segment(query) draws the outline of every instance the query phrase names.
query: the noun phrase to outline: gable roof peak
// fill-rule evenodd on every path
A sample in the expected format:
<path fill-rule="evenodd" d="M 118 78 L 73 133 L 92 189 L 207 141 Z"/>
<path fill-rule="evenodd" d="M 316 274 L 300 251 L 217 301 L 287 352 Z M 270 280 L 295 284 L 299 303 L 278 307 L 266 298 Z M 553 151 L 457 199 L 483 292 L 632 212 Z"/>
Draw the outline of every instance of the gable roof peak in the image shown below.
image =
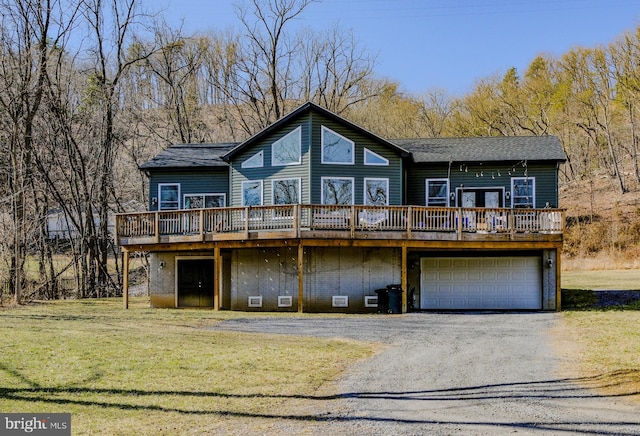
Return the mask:
<path fill-rule="evenodd" d="M 229 162 L 233 157 L 252 144 L 270 134 L 278 130 L 292 120 L 305 113 L 313 111 L 333 120 L 334 121 L 373 139 L 400 153 L 404 157 L 409 156 L 409 153 L 396 144 L 373 133 L 361 127 L 341 116 L 311 101 L 307 101 L 292 111 L 236 146 L 222 157 L 225 161 Z"/>

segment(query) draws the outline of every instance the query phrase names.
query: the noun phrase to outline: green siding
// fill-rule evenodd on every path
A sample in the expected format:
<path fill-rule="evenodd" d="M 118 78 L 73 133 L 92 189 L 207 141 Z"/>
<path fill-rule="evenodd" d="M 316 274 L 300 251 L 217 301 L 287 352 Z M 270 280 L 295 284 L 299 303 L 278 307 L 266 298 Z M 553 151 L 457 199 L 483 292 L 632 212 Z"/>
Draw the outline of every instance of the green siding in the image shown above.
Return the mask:
<path fill-rule="evenodd" d="M 158 198 L 158 183 L 176 183 L 180 184 L 180 207 L 183 208 L 183 198 L 185 194 L 208 193 L 224 193 L 227 197 L 227 205 L 229 205 L 229 183 L 228 170 L 225 166 L 219 169 L 215 169 L 194 171 L 154 171 L 150 173 L 149 186 L 150 184 L 149 210 L 157 210 L 157 205 L 153 205 L 153 198 Z"/>
<path fill-rule="evenodd" d="M 234 158 L 231 168 L 231 197 L 228 204 L 235 206 L 242 205 L 242 182 L 250 180 L 263 180 L 263 201 L 265 205 L 273 204 L 272 181 L 276 179 L 291 178 L 300 178 L 302 183 L 301 202 L 308 204 L 319 204 L 321 200 L 321 179 L 326 176 L 345 177 L 354 177 L 355 204 L 363 204 L 365 178 L 389 178 L 389 204 L 394 205 L 402 204 L 403 196 L 402 160 L 396 152 L 369 138 L 327 118 L 315 113 L 310 113 L 293 120 L 276 133 L 270 135 L 255 145 L 245 150 Z M 355 142 L 355 165 L 330 165 L 321 163 L 321 129 L 322 125 Z M 302 157 L 300 165 L 271 167 L 271 144 L 297 128 L 302 127 L 301 136 L 302 144 L 301 149 Z M 389 160 L 389 166 L 364 166 L 364 151 L 365 147 Z M 260 168 L 241 168 L 242 162 L 259 152 L 264 151 L 264 166 Z"/>
<path fill-rule="evenodd" d="M 407 172 L 407 204 L 414 205 L 426 205 L 426 179 L 450 178 L 450 192 L 454 192 L 463 185 L 463 189 L 484 188 L 501 188 L 510 193 L 512 177 L 525 177 L 525 168 L 520 164 L 514 165 L 493 163 L 489 164 L 462 164 L 462 172 L 460 163 L 452 163 L 450 169 L 445 165 L 412 166 Z M 526 168 L 527 177 L 535 178 L 535 208 L 543 208 L 548 202 L 551 207 L 558 207 L 557 178 L 557 168 L 554 162 L 548 163 L 529 163 Z M 511 207 L 511 202 L 507 201 L 504 206 Z"/>
<path fill-rule="evenodd" d="M 252 180 L 263 180 L 263 203 L 267 205 L 272 204 L 272 181 L 278 179 L 301 178 L 301 203 L 309 203 L 309 129 L 308 117 L 302 117 L 269 136 L 256 145 L 245 150 L 235 157 L 231 165 L 231 198 L 229 204 L 233 206 L 242 206 L 242 182 Z M 274 142 L 291 132 L 301 125 L 301 165 L 271 166 L 272 153 L 271 146 Z M 264 151 L 264 166 L 259 168 L 241 168 L 242 163 L 260 151 Z"/>
<path fill-rule="evenodd" d="M 397 153 L 376 141 L 318 114 L 313 114 L 313 129 L 311 153 L 312 161 L 311 177 L 313 184 L 311 202 L 315 204 L 321 203 L 321 183 L 322 177 L 354 177 L 354 204 L 363 204 L 364 196 L 364 178 L 389 178 L 389 191 L 388 196 L 390 205 L 400 205 L 403 201 L 402 159 Z M 321 134 L 322 125 L 355 142 L 355 154 L 354 165 L 321 164 Z M 364 148 L 366 148 L 389 160 L 389 166 L 380 166 L 364 165 Z"/>

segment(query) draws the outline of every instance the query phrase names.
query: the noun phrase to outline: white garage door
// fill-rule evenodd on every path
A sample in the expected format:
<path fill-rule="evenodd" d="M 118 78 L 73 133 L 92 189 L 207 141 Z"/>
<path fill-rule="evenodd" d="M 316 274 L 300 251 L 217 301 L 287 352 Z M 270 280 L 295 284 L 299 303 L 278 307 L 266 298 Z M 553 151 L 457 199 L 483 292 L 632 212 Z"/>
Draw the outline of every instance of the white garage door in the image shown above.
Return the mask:
<path fill-rule="evenodd" d="M 489 309 L 541 309 L 542 301 L 541 266 L 540 257 L 465 257 L 421 258 L 421 309 L 450 309 L 454 310 Z"/>

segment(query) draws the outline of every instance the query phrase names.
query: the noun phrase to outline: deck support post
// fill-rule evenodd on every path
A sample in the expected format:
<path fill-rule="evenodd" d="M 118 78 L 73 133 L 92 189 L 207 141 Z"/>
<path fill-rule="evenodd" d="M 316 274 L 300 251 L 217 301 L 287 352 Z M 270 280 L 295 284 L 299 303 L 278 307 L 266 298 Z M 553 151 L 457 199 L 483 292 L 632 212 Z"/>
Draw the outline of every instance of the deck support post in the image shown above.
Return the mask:
<path fill-rule="evenodd" d="M 123 295 L 124 309 L 129 309 L 129 264 L 130 254 L 128 250 L 124 248 L 123 253 L 123 290 L 122 288 Z"/>
<path fill-rule="evenodd" d="M 304 306 L 303 302 L 304 294 L 304 286 L 303 288 L 304 280 L 304 247 L 301 240 L 298 245 L 297 267 L 298 271 L 298 312 L 303 314 L 304 310 Z"/>
<path fill-rule="evenodd" d="M 562 304 L 561 273 L 561 249 L 556 248 L 555 251 L 556 285 L 556 311 L 562 311 Z"/>
<path fill-rule="evenodd" d="M 401 289 L 403 290 L 402 295 L 402 313 L 407 313 L 407 297 L 408 293 L 407 284 L 408 284 L 407 279 L 407 245 L 402 243 L 401 252 Z"/>
<path fill-rule="evenodd" d="M 214 311 L 219 311 L 220 307 L 220 293 L 222 264 L 222 259 L 220 254 L 220 250 L 219 246 L 214 246 L 214 279 L 213 284 L 214 284 L 213 307 Z"/>

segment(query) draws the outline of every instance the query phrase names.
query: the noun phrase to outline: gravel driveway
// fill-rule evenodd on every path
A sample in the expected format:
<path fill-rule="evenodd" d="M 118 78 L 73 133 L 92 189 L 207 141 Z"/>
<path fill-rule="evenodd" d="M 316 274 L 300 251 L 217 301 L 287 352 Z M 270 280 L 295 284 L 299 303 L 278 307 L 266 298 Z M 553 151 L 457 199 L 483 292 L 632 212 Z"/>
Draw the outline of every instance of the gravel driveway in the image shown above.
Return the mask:
<path fill-rule="evenodd" d="M 562 360 L 554 352 L 552 331 L 561 315 L 554 313 L 474 313 L 456 314 L 413 313 L 401 315 L 376 315 L 345 317 L 302 317 L 229 320 L 219 325 L 216 329 L 347 338 L 388 344 L 381 353 L 356 365 L 335 384 L 338 396 L 308 401 L 308 415 L 290 421 L 278 419 L 261 428 L 265 434 L 284 432 L 315 434 L 389 435 L 434 434 L 567 434 L 640 435 L 640 409 L 623 398 L 606 396 L 588 387 L 598 385 L 598 378 L 579 380 L 560 375 Z"/>

